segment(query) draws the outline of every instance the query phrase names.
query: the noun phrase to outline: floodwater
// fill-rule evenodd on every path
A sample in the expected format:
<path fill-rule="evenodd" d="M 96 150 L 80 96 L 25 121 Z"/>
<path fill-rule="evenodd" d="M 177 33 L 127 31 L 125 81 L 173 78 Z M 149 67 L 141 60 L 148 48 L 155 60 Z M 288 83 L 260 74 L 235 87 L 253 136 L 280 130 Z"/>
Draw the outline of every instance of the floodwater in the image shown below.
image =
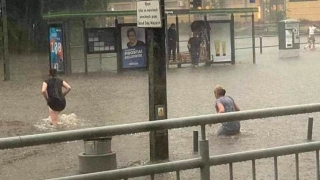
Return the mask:
<path fill-rule="evenodd" d="M 75 74 L 68 76 L 60 76 L 72 86 L 72 90 L 67 97 L 67 106 L 60 116 L 60 124 L 56 127 L 49 125 L 48 108 L 40 92 L 42 81 L 47 78 L 48 60 L 44 55 L 12 57 L 12 80 L 7 82 L 0 81 L 0 137 L 7 137 L 111 125 L 148 121 L 148 75 L 146 71 L 127 71 L 121 74 L 116 74 L 112 72 L 84 74 Z M 242 110 L 247 110 L 312 103 L 316 103 L 320 101 L 318 94 L 320 88 L 319 77 L 320 64 L 319 59 L 320 51 L 305 52 L 302 48 L 298 59 L 278 59 L 278 48 L 265 48 L 263 54 L 257 54 L 257 62 L 253 65 L 250 50 L 240 50 L 236 52 L 236 65 L 221 64 L 210 67 L 202 66 L 196 69 L 188 67 L 182 68 L 169 67 L 167 74 L 168 114 L 169 118 L 195 116 L 215 113 L 213 105 L 214 100 L 213 89 L 216 84 L 222 84 L 226 89 L 228 94 L 233 97 Z M 242 132 L 239 136 L 220 138 L 214 135 L 220 125 L 206 126 L 210 149 L 210 155 L 214 155 L 287 145 L 306 142 L 307 130 L 307 120 L 309 116 L 315 117 L 313 139 L 320 140 L 320 133 L 319 113 L 242 121 Z M 78 155 L 84 151 L 82 140 L 62 143 L 45 145 L 0 151 L 1 158 L 0 165 L 0 179 L 8 180 L 27 179 L 37 180 L 78 174 Z M 141 133 L 129 135 L 112 137 L 112 150 L 117 152 L 118 168 L 149 164 L 149 133 Z M 169 150 L 170 161 L 198 157 L 192 150 L 192 135 L 195 130 L 201 131 L 199 127 L 180 128 L 169 131 Z M 316 179 L 315 162 L 315 152 L 300 154 L 300 179 Z M 279 179 L 291 180 L 295 178 L 295 165 L 294 156 L 285 156 L 278 159 L 279 167 Z M 257 171 L 257 179 L 265 180 L 274 179 L 273 164 L 273 159 L 264 159 L 256 161 Z M 239 180 L 251 179 L 251 162 L 234 163 L 234 179 Z M 228 179 L 228 164 L 210 168 L 212 178 L 221 180 Z M 199 169 L 181 171 L 181 179 L 191 180 L 200 179 Z M 156 179 L 175 179 L 175 172 L 160 175 L 156 175 Z M 150 177 L 140 177 L 135 179 L 150 179 Z"/>

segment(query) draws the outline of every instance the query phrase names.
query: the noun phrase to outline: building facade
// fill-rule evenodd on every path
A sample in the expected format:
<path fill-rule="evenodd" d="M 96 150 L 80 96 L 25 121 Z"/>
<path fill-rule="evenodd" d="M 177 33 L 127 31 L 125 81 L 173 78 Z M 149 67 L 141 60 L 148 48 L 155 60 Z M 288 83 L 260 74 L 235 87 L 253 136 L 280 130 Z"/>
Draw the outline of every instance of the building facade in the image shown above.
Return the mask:
<path fill-rule="evenodd" d="M 286 7 L 287 17 L 294 19 L 311 21 L 315 22 L 316 21 L 320 21 L 320 10 L 319 12 L 320 6 L 320 1 L 316 0 L 286 0 Z"/>

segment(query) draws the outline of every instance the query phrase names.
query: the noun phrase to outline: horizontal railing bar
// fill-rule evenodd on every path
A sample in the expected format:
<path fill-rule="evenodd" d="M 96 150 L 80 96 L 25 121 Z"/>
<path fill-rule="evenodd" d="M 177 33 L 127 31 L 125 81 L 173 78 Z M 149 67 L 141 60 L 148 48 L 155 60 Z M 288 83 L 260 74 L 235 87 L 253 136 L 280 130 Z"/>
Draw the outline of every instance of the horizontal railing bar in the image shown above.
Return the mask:
<path fill-rule="evenodd" d="M 158 164 L 149 165 L 113 170 L 94 173 L 57 178 L 49 180 L 79 180 L 88 179 L 92 180 L 111 179 L 117 179 L 130 178 L 150 175 L 184 170 L 198 168 L 202 165 L 202 158 L 195 158 L 191 159 L 177 161 Z M 293 154 L 308 152 L 312 151 L 316 151 L 320 149 L 320 142 L 310 142 L 306 143 L 270 148 L 250 151 L 227 154 L 212 156 L 210 158 L 210 166 L 214 166 L 245 161 L 250 161 L 259 159 L 268 158 Z"/>
<path fill-rule="evenodd" d="M 87 179 L 94 180 L 98 180 L 109 179 L 107 180 L 119 179 L 130 178 L 150 175 L 177 171 L 181 171 L 183 170 L 199 168 L 200 167 L 202 163 L 202 159 L 200 158 L 193 158 L 195 159 L 190 159 L 164 163 L 148 165 L 119 169 L 113 170 L 87 174 L 70 176 L 51 179 L 49 180 L 82 180 Z"/>
<path fill-rule="evenodd" d="M 46 144 L 63 142 L 97 138 L 102 137 L 128 134 L 153 131 L 157 130 L 170 129 L 211 124 L 215 124 L 225 122 L 240 121 L 252 119 L 264 118 L 281 116 L 299 114 L 316 112 L 320 112 L 320 103 L 313 104 L 309 104 L 291 106 L 268 108 L 264 109 L 250 110 L 226 113 L 205 115 L 189 117 L 176 118 L 163 120 L 151 121 L 128 124 L 98 127 L 74 130 L 38 134 L 4 138 L 0 138 L 0 149 L 5 149 L 39 145 Z"/>
<path fill-rule="evenodd" d="M 257 159 L 272 158 L 270 157 L 281 156 L 307 152 L 316 151 L 320 149 L 320 141 L 317 142 L 314 142 L 304 143 L 292 145 L 277 147 L 258 150 L 255 150 L 242 152 L 212 156 L 210 158 L 210 165 L 213 166 L 232 163 L 246 161 Z"/>

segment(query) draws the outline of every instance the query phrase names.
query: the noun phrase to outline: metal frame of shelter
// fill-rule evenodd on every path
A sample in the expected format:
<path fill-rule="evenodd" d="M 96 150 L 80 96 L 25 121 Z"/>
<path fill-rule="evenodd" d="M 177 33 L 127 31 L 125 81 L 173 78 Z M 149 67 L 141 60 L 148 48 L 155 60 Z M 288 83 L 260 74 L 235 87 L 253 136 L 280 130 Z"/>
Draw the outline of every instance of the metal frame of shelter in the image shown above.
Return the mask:
<path fill-rule="evenodd" d="M 253 64 L 256 60 L 255 55 L 255 42 L 254 19 L 254 13 L 258 12 L 258 8 L 254 7 L 255 8 L 231 8 L 209 9 L 201 9 L 197 10 L 189 9 L 174 9 L 166 10 L 166 20 L 168 16 L 176 16 L 177 31 L 179 27 L 179 15 L 204 15 L 204 21 L 208 21 L 206 18 L 208 14 L 219 15 L 224 14 L 231 15 L 230 25 L 231 39 L 231 64 L 235 64 L 235 49 L 234 26 L 234 14 L 239 13 L 245 13 L 247 17 L 251 17 L 252 25 L 252 46 Z M 48 24 L 60 22 L 63 24 L 62 28 L 66 28 L 64 32 L 68 32 L 68 26 L 66 22 L 73 19 L 79 19 L 83 20 L 84 28 L 85 30 L 85 22 L 87 18 L 98 17 L 104 16 L 107 17 L 115 17 L 115 24 L 117 28 L 118 24 L 118 17 L 133 16 L 137 15 L 137 11 L 107 11 L 103 12 L 81 12 L 59 13 L 50 13 L 41 15 L 43 18 L 48 21 Z M 71 72 L 71 67 L 67 65 L 71 64 L 70 59 L 70 49 L 68 41 L 69 37 L 66 37 L 65 40 L 66 48 L 65 52 L 66 62 L 66 72 L 67 74 Z M 87 50 L 85 44 L 84 48 L 85 72 L 88 73 Z M 117 71 L 119 71 L 123 68 L 120 67 L 121 63 L 118 62 L 122 60 L 121 59 L 119 53 L 122 53 L 118 51 L 117 54 L 117 63 L 118 61 Z M 209 57 L 208 62 L 207 60 L 206 65 L 210 65 L 214 61 Z M 121 44 L 121 38 L 116 42 Z M 179 54 L 179 44 L 176 52 Z M 181 67 L 181 63 L 178 63 L 178 67 Z M 167 68 L 169 64 L 169 61 L 167 61 Z M 68 36 L 66 33 L 65 36 Z M 210 49 L 207 50 L 210 51 Z"/>

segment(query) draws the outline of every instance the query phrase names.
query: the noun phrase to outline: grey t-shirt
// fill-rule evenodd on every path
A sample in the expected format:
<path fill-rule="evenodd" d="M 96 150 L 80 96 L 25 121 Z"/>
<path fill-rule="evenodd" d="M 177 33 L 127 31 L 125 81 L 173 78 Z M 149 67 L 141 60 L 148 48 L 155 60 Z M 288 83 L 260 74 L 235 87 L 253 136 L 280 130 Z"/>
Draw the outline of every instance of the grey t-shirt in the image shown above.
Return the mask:
<path fill-rule="evenodd" d="M 225 110 L 225 112 L 231 112 L 236 111 L 235 108 L 234 104 L 234 100 L 229 96 L 221 96 L 223 97 L 219 97 L 215 102 L 215 106 L 217 107 L 217 104 L 220 103 L 224 106 Z"/>
<path fill-rule="evenodd" d="M 217 108 L 217 104 L 220 103 L 223 105 L 225 109 L 225 113 L 229 112 L 233 112 L 236 111 L 234 103 L 234 100 L 229 96 L 223 96 L 216 99 L 215 104 L 216 110 Z M 232 122 L 226 122 L 222 123 L 222 126 L 228 131 L 232 131 L 241 129 L 240 128 L 240 123 L 239 121 L 236 121 Z"/>

